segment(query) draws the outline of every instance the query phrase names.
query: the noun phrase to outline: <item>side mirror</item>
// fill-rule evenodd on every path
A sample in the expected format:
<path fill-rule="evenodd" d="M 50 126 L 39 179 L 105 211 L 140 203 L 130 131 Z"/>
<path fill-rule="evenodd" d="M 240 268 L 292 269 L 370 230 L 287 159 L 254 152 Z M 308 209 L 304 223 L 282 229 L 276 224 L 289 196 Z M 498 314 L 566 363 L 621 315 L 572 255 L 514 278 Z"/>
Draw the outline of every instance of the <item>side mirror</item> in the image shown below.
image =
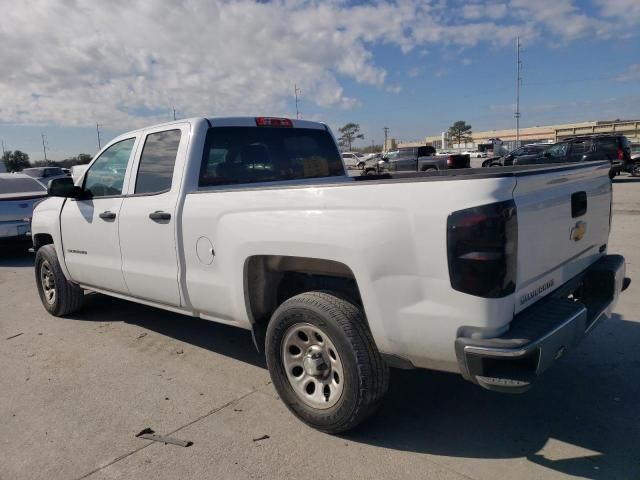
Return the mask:
<path fill-rule="evenodd" d="M 82 192 L 81 188 L 75 186 L 72 178 L 68 177 L 63 177 L 54 179 L 48 182 L 48 186 L 47 191 L 50 196 L 58 197 L 71 198 L 80 198 Z"/>

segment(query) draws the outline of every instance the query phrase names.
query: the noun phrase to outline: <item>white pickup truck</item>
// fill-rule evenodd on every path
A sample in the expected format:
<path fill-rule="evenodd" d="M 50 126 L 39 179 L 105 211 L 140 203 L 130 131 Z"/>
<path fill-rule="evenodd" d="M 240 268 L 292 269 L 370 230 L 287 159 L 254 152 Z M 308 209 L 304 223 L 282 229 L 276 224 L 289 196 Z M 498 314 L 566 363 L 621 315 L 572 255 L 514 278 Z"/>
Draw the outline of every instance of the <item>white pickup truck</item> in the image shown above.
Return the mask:
<path fill-rule="evenodd" d="M 620 292 L 628 285 L 623 257 L 606 253 L 611 219 L 611 184 L 606 163 L 448 170 L 434 174 L 412 173 L 363 177 L 347 177 L 334 137 L 325 124 L 270 117 L 183 120 L 126 133 L 105 146 L 74 185 L 69 178 L 49 182 L 50 198 L 37 206 L 32 223 L 37 286 L 44 306 L 52 315 L 65 316 L 80 309 L 85 289 L 250 330 L 257 348 L 264 349 L 273 384 L 289 409 L 307 424 L 326 432 L 342 432 L 355 426 L 376 408 L 388 387 L 388 367 L 435 369 L 456 372 L 484 388 L 506 392 L 525 391 L 548 366 L 570 349 L 604 317 L 609 317 Z"/>

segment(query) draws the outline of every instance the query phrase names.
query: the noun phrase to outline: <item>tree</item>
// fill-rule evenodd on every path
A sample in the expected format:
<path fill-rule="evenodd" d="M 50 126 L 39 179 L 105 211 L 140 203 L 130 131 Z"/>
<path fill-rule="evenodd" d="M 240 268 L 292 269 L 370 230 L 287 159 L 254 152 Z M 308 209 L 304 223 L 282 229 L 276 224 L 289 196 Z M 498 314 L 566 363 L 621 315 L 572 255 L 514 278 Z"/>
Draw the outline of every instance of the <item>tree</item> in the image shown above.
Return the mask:
<path fill-rule="evenodd" d="M 352 143 L 357 139 L 364 139 L 364 135 L 359 133 L 360 129 L 359 124 L 353 123 L 348 123 L 339 129 L 340 136 L 338 140 L 339 145 L 343 148 L 347 148 L 348 146 L 348 151 L 351 151 L 352 147 Z"/>
<path fill-rule="evenodd" d="M 465 121 L 457 121 L 448 129 L 448 136 L 449 140 L 453 143 L 459 144 L 466 143 L 472 141 L 472 126 L 465 123 Z"/>
<path fill-rule="evenodd" d="M 29 156 L 25 153 L 18 150 L 12 151 L 5 151 L 2 157 L 2 161 L 3 161 L 8 172 L 20 171 L 31 166 L 29 162 Z"/>

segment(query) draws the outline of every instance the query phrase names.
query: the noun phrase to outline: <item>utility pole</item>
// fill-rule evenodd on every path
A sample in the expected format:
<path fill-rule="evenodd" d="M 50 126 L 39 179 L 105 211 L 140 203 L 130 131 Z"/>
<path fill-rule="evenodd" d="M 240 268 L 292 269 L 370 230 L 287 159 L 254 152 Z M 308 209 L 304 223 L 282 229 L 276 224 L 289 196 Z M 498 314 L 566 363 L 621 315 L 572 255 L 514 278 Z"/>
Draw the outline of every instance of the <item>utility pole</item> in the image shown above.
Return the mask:
<path fill-rule="evenodd" d="M 5 150 L 5 144 L 4 140 L 1 141 L 2 149 L 2 154 L 4 158 Z"/>
<path fill-rule="evenodd" d="M 101 149 L 100 125 L 99 123 L 96 123 L 96 127 L 98 146 L 98 151 L 102 150 Z"/>
<path fill-rule="evenodd" d="M 516 71 L 517 75 L 516 88 L 516 110 L 514 116 L 516 120 L 516 149 L 520 146 L 519 142 L 520 116 L 520 111 L 519 107 L 520 103 L 520 96 L 521 74 L 521 65 L 522 63 L 520 59 L 520 40 L 518 35 L 516 44 L 517 50 L 516 54 L 517 60 L 516 64 L 517 68 Z"/>
<path fill-rule="evenodd" d="M 41 133 L 42 142 L 44 155 L 44 161 L 46 162 L 48 161 L 47 157 L 46 146 L 46 140 L 47 138 L 45 134 L 43 133 Z"/>
<path fill-rule="evenodd" d="M 175 122 L 176 118 L 176 110 L 174 106 L 173 108 L 173 119 Z"/>
<path fill-rule="evenodd" d="M 383 151 L 387 151 L 387 142 L 388 132 L 389 128 L 385 126 L 384 129 L 384 140 Z"/>
<path fill-rule="evenodd" d="M 301 91 L 297 86 L 297 84 L 294 84 L 295 108 L 296 106 L 296 119 L 300 119 L 300 114 L 298 104 L 299 97 L 298 96 L 301 92 Z"/>

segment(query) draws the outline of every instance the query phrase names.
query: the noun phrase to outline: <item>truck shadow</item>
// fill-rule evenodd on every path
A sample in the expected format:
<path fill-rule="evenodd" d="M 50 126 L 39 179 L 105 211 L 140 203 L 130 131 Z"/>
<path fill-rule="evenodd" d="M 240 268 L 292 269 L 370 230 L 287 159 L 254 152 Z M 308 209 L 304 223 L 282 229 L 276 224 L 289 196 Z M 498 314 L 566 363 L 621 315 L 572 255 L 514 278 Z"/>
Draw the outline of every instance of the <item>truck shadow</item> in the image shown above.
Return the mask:
<path fill-rule="evenodd" d="M 439 456 L 472 459 L 509 459 L 524 458 L 529 462 L 563 473 L 589 479 L 640 478 L 640 415 L 637 405 L 640 394 L 639 378 L 640 364 L 640 322 L 625 321 L 616 314 L 613 319 L 600 325 L 574 352 L 545 374 L 529 392 L 519 395 L 508 395 L 489 392 L 464 381 L 459 375 L 427 371 L 393 371 L 390 391 L 385 405 L 374 418 L 352 434 L 344 435 L 350 440 L 392 449 L 422 453 Z M 479 468 L 478 462 L 469 461 L 469 469 Z"/>
<path fill-rule="evenodd" d="M 613 183 L 617 183 L 621 184 L 628 183 L 633 183 L 640 182 L 640 177 L 636 177 L 626 176 L 624 177 L 617 177 L 612 180 Z"/>
<path fill-rule="evenodd" d="M 30 244 L 22 243 L 17 244 L 0 244 L 0 267 L 34 267 L 35 255 L 27 250 L 32 246 Z"/>
<path fill-rule="evenodd" d="M 119 321 L 137 325 L 143 328 L 177 340 L 239 360 L 252 365 L 266 369 L 266 362 L 263 355 L 255 349 L 250 331 L 197 318 L 174 313 L 147 306 L 94 293 L 90 293 L 85 296 L 84 306 L 81 311 L 68 317 L 75 320 L 103 322 L 112 322 L 116 317 Z"/>
<path fill-rule="evenodd" d="M 640 323 L 625 320 L 616 314 L 613 319 L 600 325 L 578 348 L 544 375 L 530 392 L 519 395 L 508 395 L 489 392 L 463 380 L 459 375 L 422 370 L 393 370 L 389 394 L 379 412 L 353 432 L 343 435 L 343 439 L 389 449 L 427 454 L 443 458 L 453 457 L 469 463 L 469 469 L 482 468 L 479 459 L 521 459 L 562 473 L 590 479 L 640 478 L 640 414 L 637 407 L 640 391 L 639 373 L 640 369 Z M 77 320 L 109 322 L 117 315 L 118 320 L 266 369 L 263 353 L 256 352 L 249 331 L 176 314 L 96 294 L 88 294 L 84 310 L 71 317 Z"/>

